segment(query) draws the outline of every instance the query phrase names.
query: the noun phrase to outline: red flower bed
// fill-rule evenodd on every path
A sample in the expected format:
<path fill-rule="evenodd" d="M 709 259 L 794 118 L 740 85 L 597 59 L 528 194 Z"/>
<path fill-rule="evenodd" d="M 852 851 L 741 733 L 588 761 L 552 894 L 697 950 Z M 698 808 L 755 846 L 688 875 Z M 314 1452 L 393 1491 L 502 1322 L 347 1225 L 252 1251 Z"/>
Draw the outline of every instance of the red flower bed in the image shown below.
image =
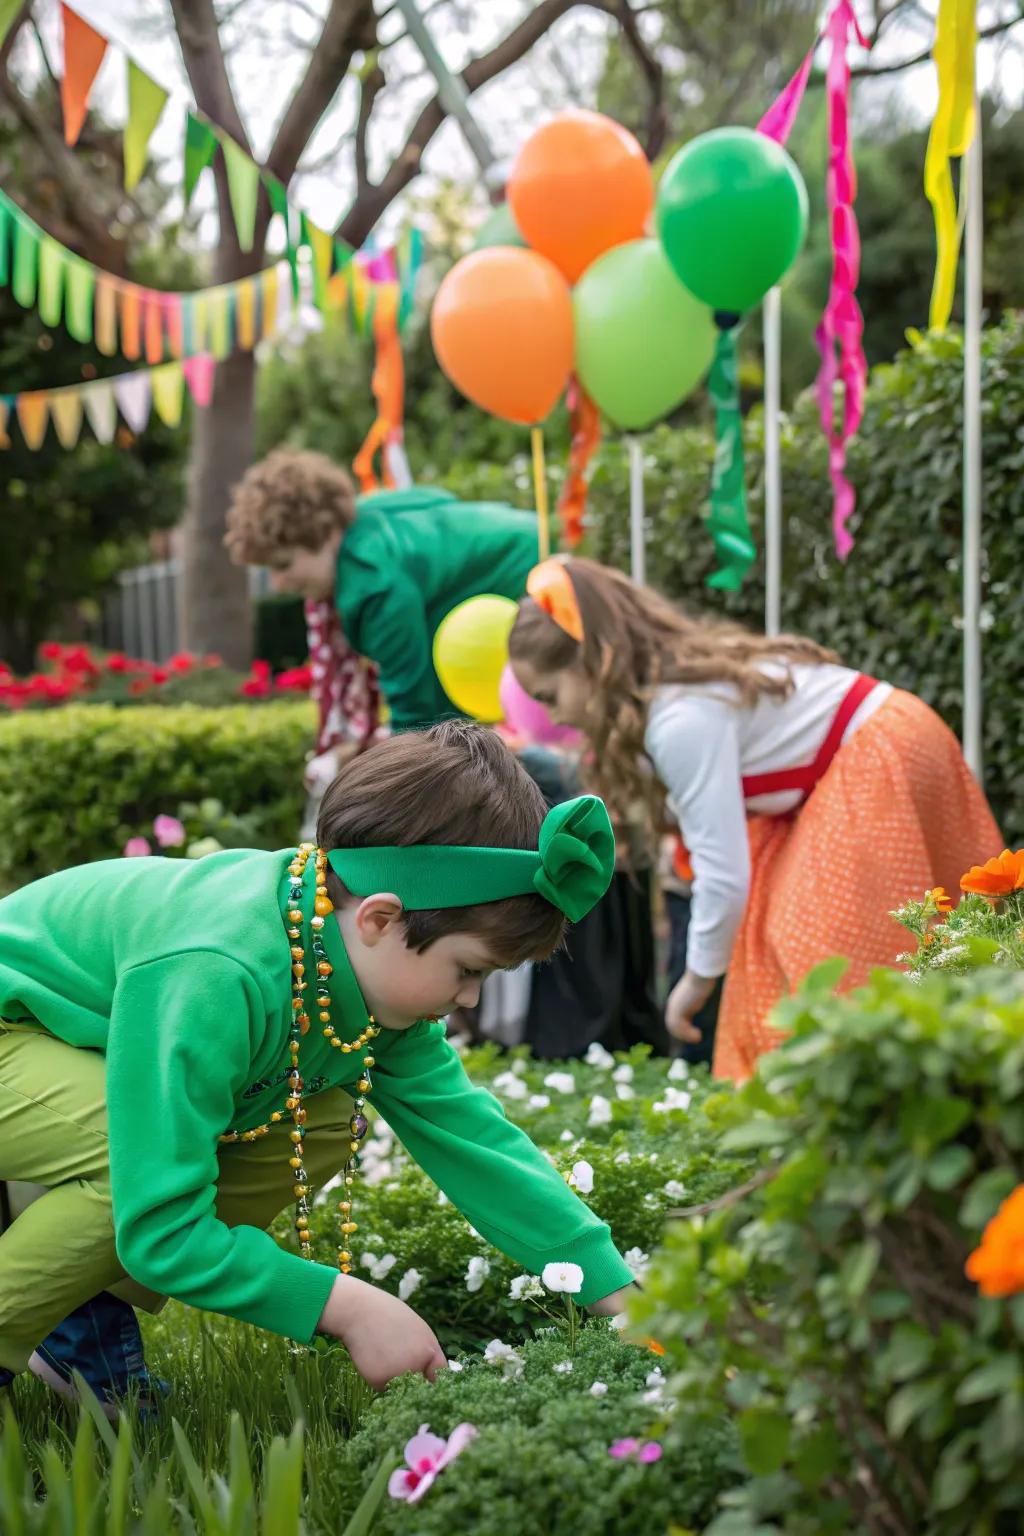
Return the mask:
<path fill-rule="evenodd" d="M 167 683 L 199 672 L 223 668 L 222 657 L 212 654 L 198 657 L 189 652 L 178 652 L 161 665 L 130 657 L 119 651 L 97 656 L 85 645 L 65 645 L 52 640 L 40 646 L 40 659 L 48 668 L 19 679 L 0 661 L 0 711 L 37 707 L 50 707 L 94 695 L 108 681 L 120 682 L 123 694 L 135 698 L 163 688 Z M 284 693 L 309 693 L 312 672 L 308 665 L 281 672 L 275 680 L 269 663 L 257 660 L 238 691 L 244 698 L 263 699 Z"/>

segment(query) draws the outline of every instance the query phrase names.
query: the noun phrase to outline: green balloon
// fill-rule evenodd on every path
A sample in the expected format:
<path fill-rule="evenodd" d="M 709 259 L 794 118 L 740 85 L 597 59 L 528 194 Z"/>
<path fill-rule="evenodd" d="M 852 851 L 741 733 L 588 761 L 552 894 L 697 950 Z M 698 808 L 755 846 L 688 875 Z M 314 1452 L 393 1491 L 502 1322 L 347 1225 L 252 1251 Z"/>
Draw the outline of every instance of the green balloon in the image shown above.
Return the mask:
<path fill-rule="evenodd" d="M 505 202 L 494 208 L 487 217 L 477 233 L 472 246 L 473 251 L 498 246 L 526 247 L 526 242 L 517 228 L 509 204 Z"/>
<path fill-rule="evenodd" d="M 795 164 L 781 144 L 746 128 L 722 128 L 701 135 L 682 148 L 668 164 L 658 190 L 656 213 L 658 233 L 673 269 L 688 289 L 714 311 L 738 315 L 756 306 L 793 263 L 805 237 L 808 213 L 806 186 Z"/>
<path fill-rule="evenodd" d="M 614 248 L 597 259 L 584 273 L 573 292 L 576 344 L 576 373 L 586 391 L 615 426 L 633 430 L 647 427 L 667 414 L 691 393 L 711 366 L 717 333 L 710 313 L 676 278 L 658 241 L 644 238 Z"/>

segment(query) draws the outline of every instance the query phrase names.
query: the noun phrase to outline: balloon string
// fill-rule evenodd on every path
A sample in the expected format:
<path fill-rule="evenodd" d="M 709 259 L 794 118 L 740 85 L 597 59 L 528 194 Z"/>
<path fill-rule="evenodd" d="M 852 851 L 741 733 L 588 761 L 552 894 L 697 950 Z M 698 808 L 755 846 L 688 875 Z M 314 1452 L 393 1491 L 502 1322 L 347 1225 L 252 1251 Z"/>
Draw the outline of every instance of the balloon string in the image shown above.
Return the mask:
<path fill-rule="evenodd" d="M 531 430 L 531 441 L 535 499 L 538 522 L 538 552 L 540 561 L 546 560 L 550 554 L 550 531 L 548 493 L 545 460 L 543 431 L 540 426 L 534 426 Z"/>

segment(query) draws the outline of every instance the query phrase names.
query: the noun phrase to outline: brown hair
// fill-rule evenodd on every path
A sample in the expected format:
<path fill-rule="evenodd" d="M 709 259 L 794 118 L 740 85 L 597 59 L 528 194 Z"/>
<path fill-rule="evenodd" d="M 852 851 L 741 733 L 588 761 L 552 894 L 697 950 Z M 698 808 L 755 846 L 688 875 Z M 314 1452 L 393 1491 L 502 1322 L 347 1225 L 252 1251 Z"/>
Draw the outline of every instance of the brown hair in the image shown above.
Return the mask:
<path fill-rule="evenodd" d="M 617 571 L 586 559 L 570 559 L 565 564 L 579 606 L 584 638 L 578 643 L 529 597 L 521 604 L 510 638 L 510 659 L 523 659 L 546 674 L 578 667 L 592 684 L 584 730 L 591 747 L 586 777 L 620 818 L 627 818 L 633 805 L 644 804 L 654 830 L 660 823 L 665 792 L 645 767 L 645 735 L 648 707 L 655 690 L 664 684 L 721 683 L 733 687 L 743 705 L 753 705 L 762 695 L 782 699 L 792 693 L 793 678 L 764 672 L 760 664 L 769 660 L 819 664 L 836 661 L 836 655 L 810 640 L 789 635 L 770 637 L 754 634 L 737 624 L 701 616 L 686 616 L 653 590 L 637 585 Z"/>
<path fill-rule="evenodd" d="M 349 526 L 355 515 L 355 494 L 351 480 L 342 468 L 320 453 L 281 447 L 250 468 L 235 489 L 227 515 L 227 532 L 223 540 L 235 560 L 250 564 L 265 564 L 282 550 L 294 548 L 320 550 L 336 532 Z"/>
<path fill-rule="evenodd" d="M 424 844 L 536 849 L 547 806 L 540 790 L 494 731 L 462 721 L 446 721 L 424 732 L 407 732 L 380 743 L 348 764 L 327 790 L 318 818 L 317 843 L 324 849 Z M 549 957 L 562 941 L 566 926 L 562 913 L 540 896 L 531 894 L 478 905 L 414 911 L 404 914 L 406 942 L 420 953 L 444 935 L 470 932 L 487 944 L 495 961 L 505 968 Z M 330 871 L 327 890 L 337 905 L 349 895 L 339 879 Z"/>

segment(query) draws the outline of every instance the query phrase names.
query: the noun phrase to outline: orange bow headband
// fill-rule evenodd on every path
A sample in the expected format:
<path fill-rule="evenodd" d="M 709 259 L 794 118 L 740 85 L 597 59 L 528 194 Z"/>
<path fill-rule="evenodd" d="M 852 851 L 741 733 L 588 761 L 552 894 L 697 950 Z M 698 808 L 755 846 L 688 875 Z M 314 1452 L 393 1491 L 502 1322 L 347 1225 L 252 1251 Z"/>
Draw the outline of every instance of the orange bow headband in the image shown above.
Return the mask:
<path fill-rule="evenodd" d="M 584 632 L 576 592 L 563 558 L 553 557 L 535 566 L 527 579 L 527 594 L 561 629 L 577 642 L 583 642 Z"/>

